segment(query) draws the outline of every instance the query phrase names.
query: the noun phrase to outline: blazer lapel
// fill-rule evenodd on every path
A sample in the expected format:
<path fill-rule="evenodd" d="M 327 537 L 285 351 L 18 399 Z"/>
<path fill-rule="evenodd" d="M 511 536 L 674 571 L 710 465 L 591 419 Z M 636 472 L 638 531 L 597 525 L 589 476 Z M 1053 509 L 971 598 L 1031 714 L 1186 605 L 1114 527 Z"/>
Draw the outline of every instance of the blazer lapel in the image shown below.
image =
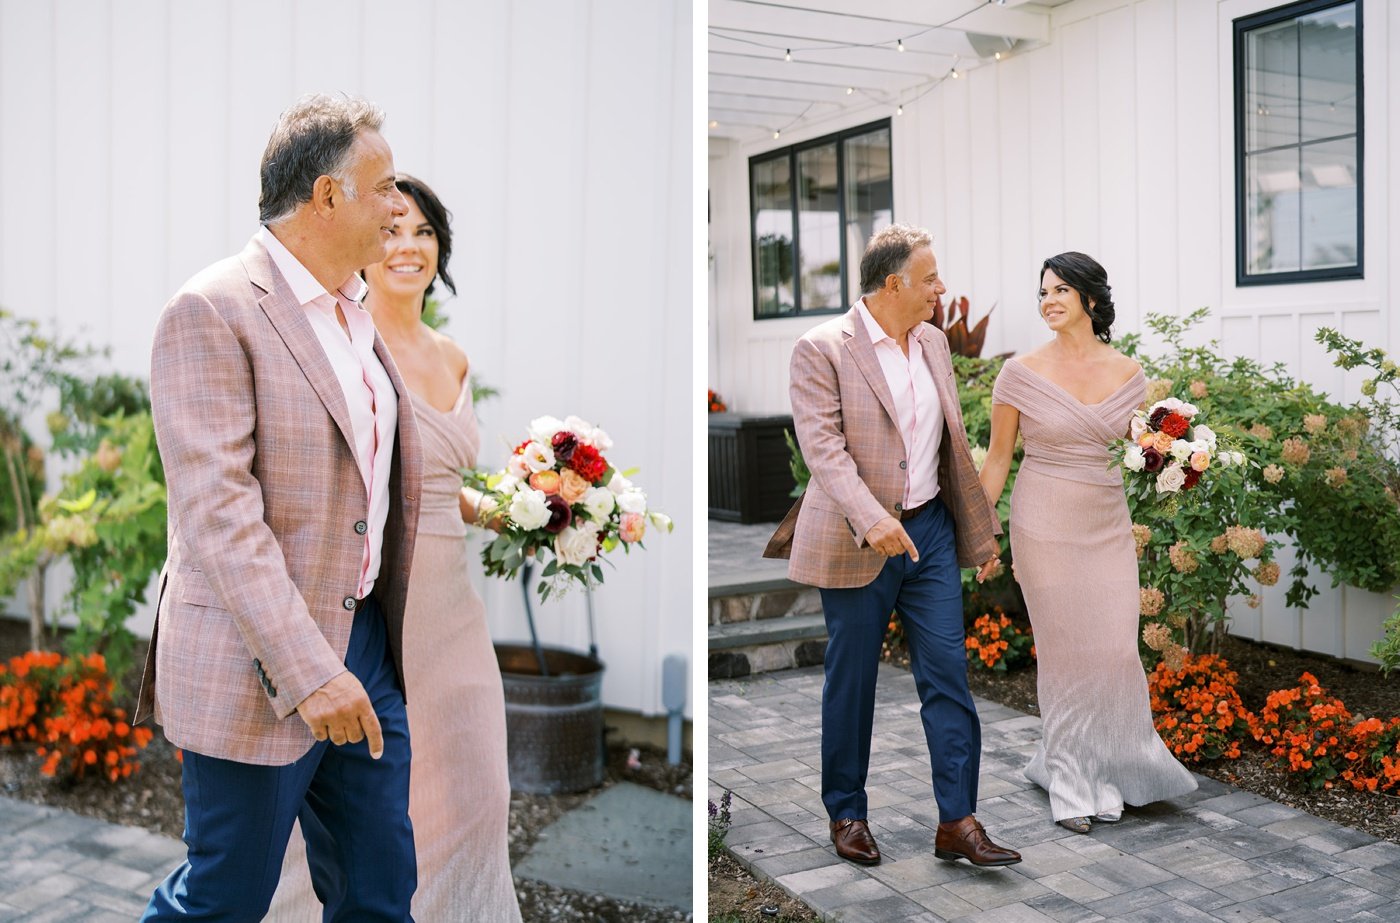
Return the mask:
<path fill-rule="evenodd" d="M 945 351 L 934 348 L 932 336 L 924 335 L 920 340 L 921 351 L 940 399 L 945 421 L 954 421 L 960 418 L 960 404 L 952 378 L 953 370 L 950 357 Z"/>
<path fill-rule="evenodd" d="M 898 417 L 884 373 L 869 337 L 854 307 L 843 318 L 842 330 L 846 337 L 845 346 L 890 419 L 898 429 Z"/>
<path fill-rule="evenodd" d="M 245 249 L 241 257 L 251 281 L 267 293 L 257 302 L 279 334 L 328 412 L 336 423 L 347 444 L 353 448 L 355 443 L 347 405 L 338 379 L 304 311 L 281 276 L 267 251 L 254 239 Z"/>

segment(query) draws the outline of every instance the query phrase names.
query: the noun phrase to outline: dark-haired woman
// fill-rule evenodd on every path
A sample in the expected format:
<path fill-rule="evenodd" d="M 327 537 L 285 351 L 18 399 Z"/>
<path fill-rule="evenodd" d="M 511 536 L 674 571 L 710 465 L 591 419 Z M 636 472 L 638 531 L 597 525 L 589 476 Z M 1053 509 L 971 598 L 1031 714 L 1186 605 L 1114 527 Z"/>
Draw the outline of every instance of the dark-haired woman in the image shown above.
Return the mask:
<path fill-rule="evenodd" d="M 991 444 L 979 478 L 993 504 L 1002 494 L 1019 432 L 1025 451 L 1011 498 L 1010 533 L 1015 576 L 1023 592 L 1037 643 L 1038 701 L 1043 721 L 1042 739 L 1024 774 L 1048 792 L 1053 820 L 1076 833 L 1088 833 L 1093 821 L 1118 821 L 1125 804 L 1139 805 L 1180 796 L 1197 788 L 1194 778 L 1170 753 L 1153 728 L 1146 680 L 1138 655 L 1139 594 L 1138 564 L 1120 472 L 1108 469 L 1108 445 L 1127 433 L 1132 412 L 1145 399 L 1146 383 L 1139 365 L 1110 346 L 1114 309 L 1105 269 L 1089 256 L 1072 251 L 1045 260 L 1040 275 L 1039 312 L 1053 339 L 1021 357 L 1006 360 L 993 389 Z"/>
<path fill-rule="evenodd" d="M 509 785 L 502 683 L 479 594 L 470 582 L 466 526 L 481 519 L 482 496 L 463 485 L 457 469 L 475 465 L 480 440 L 471 401 L 468 357 L 459 345 L 421 322 L 425 299 L 438 279 L 455 294 L 447 264 L 451 249 L 449 214 L 432 190 L 413 177 L 399 176 L 396 184 L 407 200 L 408 214 L 394 224 L 387 258 L 363 271 L 370 290 L 364 301 L 408 388 L 421 439 L 424 468 L 419 520 L 405 616 L 403 670 L 412 748 L 410 806 L 419 876 L 411 910 L 419 921 L 485 920 L 518 923 L 520 918 L 508 856 Z M 270 919 L 282 923 L 322 920 L 322 906 L 311 890 L 302 837 L 293 835 Z"/>

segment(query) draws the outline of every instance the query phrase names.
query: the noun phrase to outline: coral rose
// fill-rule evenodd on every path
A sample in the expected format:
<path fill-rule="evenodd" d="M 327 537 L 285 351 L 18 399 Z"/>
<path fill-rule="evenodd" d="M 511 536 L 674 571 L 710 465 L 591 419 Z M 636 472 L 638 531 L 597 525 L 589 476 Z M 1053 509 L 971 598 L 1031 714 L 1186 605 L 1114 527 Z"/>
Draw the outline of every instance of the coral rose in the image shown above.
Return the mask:
<path fill-rule="evenodd" d="M 559 493 L 560 487 L 560 475 L 552 470 L 544 470 L 532 473 L 528 479 L 528 483 L 530 487 L 547 495 L 553 495 Z"/>
<path fill-rule="evenodd" d="M 1161 454 L 1166 455 L 1170 453 L 1172 445 L 1176 441 L 1174 437 L 1167 433 L 1163 432 L 1158 432 L 1154 438 L 1153 448 Z"/>

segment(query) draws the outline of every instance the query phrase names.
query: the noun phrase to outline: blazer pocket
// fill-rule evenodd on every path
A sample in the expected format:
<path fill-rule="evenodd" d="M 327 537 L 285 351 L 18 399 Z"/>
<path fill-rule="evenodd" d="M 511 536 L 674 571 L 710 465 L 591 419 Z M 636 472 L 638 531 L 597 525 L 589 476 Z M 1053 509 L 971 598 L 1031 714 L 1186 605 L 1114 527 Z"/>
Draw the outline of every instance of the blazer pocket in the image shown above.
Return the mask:
<path fill-rule="evenodd" d="M 214 592 L 201 571 L 191 571 L 180 574 L 181 584 L 180 602 L 199 607 L 225 609 L 224 604 Z"/>

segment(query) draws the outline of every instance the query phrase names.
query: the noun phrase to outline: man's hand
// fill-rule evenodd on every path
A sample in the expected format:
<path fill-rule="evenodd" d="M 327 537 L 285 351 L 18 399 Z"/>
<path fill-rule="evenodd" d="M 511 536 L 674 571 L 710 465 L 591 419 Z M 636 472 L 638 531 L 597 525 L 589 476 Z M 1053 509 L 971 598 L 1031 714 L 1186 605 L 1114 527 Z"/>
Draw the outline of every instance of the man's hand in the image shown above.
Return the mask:
<path fill-rule="evenodd" d="M 297 712 L 312 731 L 317 740 L 329 740 L 337 746 L 357 742 L 367 737 L 371 757 L 378 760 L 383 754 L 382 730 L 371 703 L 360 681 L 350 671 L 338 675 L 315 691 L 299 704 Z"/>
<path fill-rule="evenodd" d="M 998 555 L 995 555 L 982 565 L 979 569 L 976 575 L 976 580 L 980 584 L 986 580 L 1000 575 L 1004 569 Z"/>
<path fill-rule="evenodd" d="M 915 563 L 920 559 L 917 549 L 897 518 L 889 516 L 876 523 L 866 534 L 866 543 L 886 557 L 893 557 L 907 552 Z"/>

